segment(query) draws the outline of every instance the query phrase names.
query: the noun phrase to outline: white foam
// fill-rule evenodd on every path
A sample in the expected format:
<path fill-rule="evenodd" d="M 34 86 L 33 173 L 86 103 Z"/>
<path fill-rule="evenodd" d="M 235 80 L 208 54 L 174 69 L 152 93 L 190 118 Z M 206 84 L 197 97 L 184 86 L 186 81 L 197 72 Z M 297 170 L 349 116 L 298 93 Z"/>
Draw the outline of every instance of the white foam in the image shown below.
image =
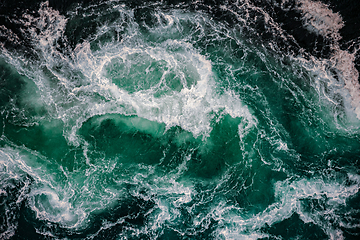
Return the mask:
<path fill-rule="evenodd" d="M 336 93 L 341 93 L 343 98 L 351 103 L 345 108 L 353 110 L 359 120 L 360 118 L 360 93 L 359 74 L 355 66 L 355 56 L 356 52 L 351 53 L 347 50 L 342 50 L 339 44 L 339 40 L 341 40 L 340 29 L 345 25 L 339 13 L 334 13 L 330 8 L 330 6 L 319 1 L 305 0 L 297 0 L 298 8 L 301 12 L 304 20 L 304 25 L 308 30 L 316 33 L 330 40 L 330 46 L 332 54 L 329 60 L 312 57 L 310 61 L 313 69 L 309 70 L 321 75 L 326 81 L 330 81 L 329 85 L 341 84 L 339 85 L 348 92 L 341 91 L 340 87 L 330 90 Z M 340 83 L 328 73 L 328 68 L 336 69 L 338 75 L 341 81 Z M 347 115 L 351 118 L 351 114 Z"/>
<path fill-rule="evenodd" d="M 35 47 L 41 51 L 41 65 L 45 66 L 56 77 L 55 81 L 34 66 L 27 73 L 36 83 L 45 104 L 49 105 L 48 110 L 54 117 L 63 120 L 65 127 L 65 137 L 73 144 L 78 146 L 80 140 L 77 135 L 77 131 L 81 127 L 82 123 L 93 116 L 109 113 L 116 113 L 128 115 L 135 115 L 152 121 L 163 122 L 167 127 L 180 126 L 185 130 L 190 131 L 195 136 L 208 136 L 211 128 L 212 113 L 222 111 L 234 117 L 243 117 L 254 123 L 253 118 L 248 110 L 234 93 L 227 91 L 222 94 L 218 94 L 215 89 L 217 88 L 212 71 L 211 62 L 203 56 L 187 41 L 186 36 L 182 39 L 167 40 L 160 44 L 155 45 L 144 42 L 135 24 L 131 24 L 128 31 L 130 35 L 125 36 L 120 42 L 114 41 L 101 45 L 99 50 L 93 51 L 88 41 L 78 44 L 69 57 L 57 51 L 55 42 L 63 35 L 67 20 L 56 11 L 48 7 L 48 3 L 43 3 L 39 11 L 40 17 L 35 18 L 28 14 L 23 17 L 28 20 L 24 22 L 32 36 Z M 167 70 L 163 72 L 162 76 L 156 84 L 148 89 L 141 89 L 132 93 L 120 88 L 110 79 L 106 75 L 106 69 L 112 60 L 121 59 L 126 64 L 136 54 L 141 54 L 156 62 L 165 62 Z M 170 32 L 179 31 L 178 26 L 181 19 L 194 19 L 202 25 L 202 20 L 188 14 L 181 15 L 178 11 L 167 15 L 160 12 L 156 16 L 166 19 L 167 25 L 161 25 L 151 30 L 158 33 Z M 171 90 L 171 86 L 167 86 L 166 78 L 168 74 L 174 74 L 179 77 L 182 87 L 180 91 Z M 77 82 L 71 82 L 64 69 L 60 72 L 54 69 L 59 65 L 73 72 L 80 72 L 84 78 Z M 109 28 L 121 28 L 124 21 L 121 17 L 114 25 L 99 27 L 99 34 Z M 123 18 L 132 19 L 132 12 L 119 5 L 118 10 Z M 167 89 L 168 93 L 155 96 L 161 88 Z M 184 72 L 189 70 L 193 68 L 192 72 Z M 99 96 L 105 99 L 100 101 Z M 20 64 L 19 68 L 25 68 Z"/>
<path fill-rule="evenodd" d="M 7 198 L 8 194 L 7 190 L 14 189 L 13 182 L 17 182 L 22 180 L 23 178 L 22 174 L 18 172 L 16 168 L 11 163 L 13 159 L 11 154 L 7 153 L 6 149 L 0 149 L 0 180 L 1 184 L 0 189 L 0 195 L 2 200 L 1 205 L 3 210 L 1 218 L 3 226 L 2 225 L 0 236 L 1 239 L 9 239 L 15 235 L 17 227 L 17 218 L 15 213 L 20 207 L 21 202 L 24 200 L 24 196 L 28 190 L 29 184 L 26 180 L 24 185 L 20 191 L 21 192 L 15 202 L 8 202 Z"/>
<path fill-rule="evenodd" d="M 11 147 L 7 147 L 0 149 L 0 158 L 1 156 L 0 167 L 5 171 L 7 182 L 12 180 L 24 182 L 24 187 L 22 187 L 22 192 L 16 201 L 16 204 L 21 204 L 26 199 L 29 206 L 36 214 L 39 219 L 45 220 L 53 222 L 57 222 L 67 227 L 76 227 L 84 221 L 85 213 L 80 209 L 74 209 L 71 205 L 70 201 L 74 194 L 73 190 L 68 188 L 67 183 L 59 183 L 57 179 L 60 172 L 55 171 L 50 174 L 46 168 L 49 163 L 45 162 L 38 158 L 28 150 L 14 149 Z M 25 179 L 26 175 L 28 175 L 34 180 L 31 184 Z M 4 186 L 5 182 L 2 182 L 2 186 Z M 16 225 L 12 228 L 17 229 Z"/>
<path fill-rule="evenodd" d="M 328 38 L 330 38 L 336 41 L 340 40 L 341 38 L 339 31 L 344 25 L 340 13 L 335 13 L 328 7 L 330 6 L 319 1 L 305 0 L 297 0 L 299 7 L 298 9 L 302 11 L 304 23 L 308 30 L 316 33 Z"/>
<path fill-rule="evenodd" d="M 351 124 L 356 124 L 360 118 L 360 93 L 359 74 L 355 66 L 355 57 L 357 49 L 352 52 L 340 49 L 339 41 L 341 38 L 340 30 L 345 25 L 340 14 L 332 11 L 330 6 L 320 1 L 308 0 L 296 0 L 296 8 L 301 13 L 303 26 L 309 31 L 322 36 L 330 41 L 330 50 L 332 53 L 329 59 L 319 59 L 310 55 L 305 56 L 301 55 L 307 51 L 300 49 L 300 56 L 295 58 L 301 59 L 301 62 L 307 61 L 304 67 L 311 72 L 320 77 L 320 79 L 315 79 L 320 86 L 323 82 L 330 81 L 329 86 L 340 85 L 335 88 L 330 88 L 331 96 L 323 91 L 319 92 L 322 97 L 335 102 L 339 103 L 335 96 L 340 93 L 345 102 L 345 111 L 347 119 Z M 290 35 L 285 33 L 279 24 L 275 22 L 267 12 L 253 4 L 251 1 L 242 1 L 232 5 L 224 5 L 220 7 L 225 10 L 233 14 L 240 22 L 245 27 L 251 26 L 256 20 L 250 17 L 251 12 L 264 16 L 264 22 L 267 27 L 267 31 L 271 31 L 277 37 L 279 37 L 285 41 L 296 42 L 296 39 Z M 282 1 L 271 3 L 279 7 L 286 12 L 293 3 L 287 0 Z M 335 69 L 337 75 L 340 79 L 340 84 L 333 74 L 328 69 Z M 276 44 L 270 42 L 269 46 L 276 51 Z"/>
<path fill-rule="evenodd" d="M 219 204 L 214 212 L 214 218 L 224 224 L 216 232 L 226 239 L 232 239 L 241 238 L 248 232 L 252 232 L 254 237 L 266 237 L 261 231 L 262 227 L 270 226 L 289 218 L 295 213 L 299 214 L 301 220 L 305 223 L 310 222 L 318 226 L 328 235 L 330 239 L 343 239 L 344 237 L 341 229 L 334 227 L 331 221 L 334 220 L 340 222 L 340 226 L 344 224 L 336 211 L 328 211 L 327 208 L 336 209 L 346 206 L 346 200 L 350 197 L 358 193 L 360 188 L 360 175 L 349 174 L 346 178 L 350 181 L 350 185 L 343 182 L 329 181 L 320 178 L 292 180 L 290 178 L 284 181 L 277 182 L 274 187 L 276 202 L 270 205 L 263 211 L 255 215 L 250 215 L 243 213 L 241 209 L 237 209 L 224 203 Z M 325 204 L 324 208 L 316 209 L 311 209 L 311 213 L 306 209 L 307 205 L 303 205 L 302 200 L 318 200 Z"/>
<path fill-rule="evenodd" d="M 78 135 L 78 131 L 86 120 L 94 116 L 110 113 L 126 115 L 135 115 L 153 121 L 166 124 L 167 128 L 178 126 L 190 132 L 195 136 L 208 136 L 212 129 L 211 123 L 217 113 L 228 114 L 234 118 L 243 118 L 237 130 L 241 141 L 258 122 L 237 94 L 229 90 L 220 91 L 216 81 L 216 77 L 212 72 L 212 62 L 195 48 L 186 35 L 172 40 L 163 41 L 159 44 L 146 42 L 141 35 L 137 25 L 131 23 L 127 34 L 121 41 L 113 40 L 94 49 L 91 45 L 91 39 L 78 44 L 68 56 L 56 50 L 56 40 L 63 36 L 67 19 L 44 3 L 39 11 L 40 17 L 36 18 L 28 14 L 23 17 L 28 20 L 24 23 L 33 38 L 33 43 L 39 51 L 40 63 L 29 63 L 12 53 L 2 52 L 5 57 L 36 83 L 44 102 L 55 119 L 61 119 L 65 126 L 64 134 L 70 144 L 83 147 L 88 170 L 64 174 L 64 169 L 57 170 L 69 181 L 64 185 L 50 177 L 45 170 L 34 167 L 39 165 L 21 157 L 15 162 L 20 169 L 35 178 L 39 185 L 31 191 L 30 199 L 31 207 L 40 219 L 56 222 L 67 228 L 80 228 L 92 211 L 105 209 L 122 196 L 123 184 L 129 182 L 137 187 L 131 194 L 146 201 L 152 199 L 156 205 L 155 210 L 149 213 L 151 229 L 157 230 L 181 217 L 180 208 L 190 203 L 196 193 L 192 184 L 183 182 L 178 179 L 181 173 L 186 170 L 190 156 L 184 157 L 184 162 L 174 171 L 163 176 L 154 176 L 154 166 L 134 166 L 145 169 L 134 176 L 126 176 L 126 172 L 112 180 L 119 185 L 112 188 L 106 188 L 100 185 L 102 174 L 111 173 L 112 169 L 123 170 L 114 159 L 100 159 L 98 165 L 93 164 L 94 159 L 89 159 L 87 155 L 87 146 Z M 335 182 L 327 182 L 317 179 L 278 182 L 274 190 L 278 201 L 259 214 L 248 216 L 236 207 L 227 205 L 226 201 L 214 202 L 213 208 L 194 218 L 194 226 L 208 227 L 212 218 L 221 224 L 216 234 L 227 239 L 245 238 L 254 239 L 267 236 L 259 230 L 267 224 L 270 225 L 288 218 L 295 212 L 299 214 L 304 222 L 310 221 L 321 227 L 331 237 L 339 236 L 337 231 L 319 220 L 317 216 L 304 212 L 300 201 L 305 198 L 316 199 L 325 194 L 329 199 L 326 204 L 334 206 L 343 206 L 347 198 L 357 193 L 359 188 L 358 175 L 352 175 L 352 185 L 348 186 Z M 141 54 L 152 61 L 165 63 L 167 68 L 153 87 L 145 88 L 132 92 L 122 89 L 106 76 L 107 68 L 113 60 L 120 59 L 124 62 L 131 62 L 131 57 L 137 54 Z M 202 27 L 202 20 L 194 15 L 176 12 L 165 13 L 159 12 L 157 17 L 166 19 L 165 23 L 151 29 L 155 33 L 159 33 L 176 31 L 179 21 L 184 18 L 194 21 L 194 25 Z M 165 77 L 168 72 L 178 74 L 181 84 L 181 89 L 177 91 L 166 85 Z M 116 10 L 121 12 L 121 16 L 111 27 L 122 27 L 123 18 L 133 19 L 133 12 L 117 5 Z M 336 68 L 343 69 L 352 60 L 344 51 L 340 57 L 334 57 L 329 61 L 338 62 Z M 316 25 L 319 31 L 327 37 L 332 37 L 338 30 L 330 31 L 320 30 L 329 25 Z M 279 151 L 288 151 L 287 144 L 279 140 L 274 143 Z M 159 85 L 168 87 L 166 93 L 157 94 Z M 71 82 L 72 72 L 80 72 L 80 78 Z M 96 38 L 101 36 L 101 32 L 106 31 L 108 26 L 99 27 Z M 55 79 L 44 73 L 42 67 L 46 67 Z M 56 66 L 64 66 L 69 72 L 56 70 Z M 140 187 L 148 189 L 151 194 L 142 194 Z M 329 79 L 325 67 L 322 71 L 324 79 Z M 309 25 L 317 19 L 307 16 Z M 103 228 L 111 228 L 112 224 L 104 223 Z M 352 89 L 347 79 L 345 89 Z M 190 73 L 183 71 L 190 68 L 195 70 Z M 350 75 L 345 78 L 355 79 L 356 75 Z M 192 208 L 185 208 L 191 214 Z M 351 64 L 349 71 L 354 71 Z M 81 203 L 76 201 L 81 197 Z"/>
<path fill-rule="evenodd" d="M 4 25 L 0 25 L 0 37 L 3 37 L 7 39 L 7 40 L 16 44 L 20 44 L 20 40 L 18 36 L 10 29 L 7 29 Z M 1 44 L 3 44 L 2 42 Z"/>

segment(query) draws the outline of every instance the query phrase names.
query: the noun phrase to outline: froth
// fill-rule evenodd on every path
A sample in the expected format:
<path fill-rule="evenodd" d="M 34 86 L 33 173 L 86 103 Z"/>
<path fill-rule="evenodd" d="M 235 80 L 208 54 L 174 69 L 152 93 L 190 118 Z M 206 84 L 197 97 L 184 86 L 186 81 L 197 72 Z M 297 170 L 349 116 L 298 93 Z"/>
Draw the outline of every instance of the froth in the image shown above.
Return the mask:
<path fill-rule="evenodd" d="M 334 211 L 327 211 L 326 208 L 337 209 L 346 206 L 346 200 L 359 192 L 360 182 L 360 176 L 349 174 L 346 178 L 348 183 L 330 182 L 321 178 L 292 180 L 290 178 L 284 181 L 280 181 L 275 184 L 275 195 L 277 202 L 269 206 L 262 212 L 255 215 L 248 215 L 240 210 L 224 204 L 220 204 L 214 213 L 217 220 L 221 220 L 224 226 L 219 228 L 216 232 L 226 239 L 246 238 L 250 239 L 262 237 L 270 237 L 262 229 L 267 226 L 272 226 L 277 223 L 289 218 L 295 213 L 299 215 L 301 220 L 305 223 L 312 223 L 318 226 L 327 234 L 330 239 L 344 239 L 342 229 L 333 227 L 332 221 L 339 221 L 336 226 L 343 226 L 346 224 L 341 222 L 340 212 Z M 309 208 L 308 204 L 303 201 L 317 201 L 323 207 L 315 208 Z M 253 234 L 247 236 L 246 232 L 252 232 Z"/>
<path fill-rule="evenodd" d="M 99 122 L 106 120 L 106 113 L 127 116 L 135 116 L 152 121 L 152 123 L 136 119 L 129 123 L 125 120 L 121 122 L 156 138 L 165 131 L 154 131 L 157 122 L 166 126 L 166 130 L 177 126 L 197 137 L 209 138 L 213 126 L 225 115 L 241 119 L 237 132 L 244 161 L 253 157 L 244 154 L 263 150 L 255 149 L 257 145 L 246 144 L 260 141 L 261 133 L 251 139 L 245 137 L 257 126 L 259 122 L 235 91 L 221 87 L 221 82 L 214 72 L 212 61 L 199 50 L 191 39 L 204 35 L 204 28 L 208 27 L 214 32 L 219 31 L 216 24 L 202 13 L 163 12 L 159 9 L 154 15 L 158 23 L 145 28 L 155 37 L 170 36 L 174 39 L 154 41 L 148 37 L 134 20 L 133 12 L 118 4 L 113 10 L 121 13 L 119 18 L 110 24 L 106 23 L 96 29 L 96 33 L 78 44 L 72 49 L 66 45 L 65 28 L 72 15 L 67 19 L 44 3 L 39 10 L 39 17 L 24 15 L 24 26 L 32 38 L 32 42 L 38 54 L 39 61 L 23 61 L 22 57 L 5 51 L 0 53 L 36 83 L 42 100 L 52 119 L 60 119 L 64 125 L 64 134 L 69 145 L 79 151 L 79 165 L 84 161 L 85 167 L 71 171 L 47 160 L 39 154 L 24 147 L 24 151 L 38 160 L 30 159 L 11 149 L 0 150 L 1 159 L 7 159 L 0 166 L 12 179 L 19 178 L 18 172 L 24 172 L 34 178 L 35 183 L 28 197 L 28 203 L 39 219 L 58 224 L 64 228 L 79 230 L 89 222 L 89 216 L 119 203 L 127 197 L 153 204 L 150 210 L 145 208 L 146 225 L 136 229 L 129 225 L 124 231 L 134 232 L 134 236 L 140 236 L 140 232 L 153 236 L 161 232 L 164 226 L 174 227 L 178 234 L 184 236 L 209 229 L 214 221 L 218 226 L 214 236 L 229 239 L 254 239 L 268 237 L 262 230 L 265 226 L 270 226 L 289 218 L 296 212 L 303 222 L 310 222 L 320 227 L 331 238 L 341 238 L 343 233 L 326 219 L 335 219 L 337 213 L 330 213 L 318 210 L 309 211 L 304 207 L 303 199 L 323 200 L 324 205 L 333 208 L 346 205 L 346 200 L 358 193 L 360 182 L 358 174 L 345 176 L 347 184 L 318 178 L 298 179 L 291 178 L 275 183 L 276 201 L 258 214 L 249 214 L 233 203 L 211 188 L 199 194 L 193 181 L 182 176 L 187 171 L 189 161 L 195 161 L 189 153 L 181 155 L 183 162 L 169 172 L 165 172 L 158 166 L 140 164 L 127 166 L 115 157 L 111 159 L 91 156 L 89 144 L 78 132 L 87 120 L 95 116 L 104 115 L 98 118 Z M 329 61 L 312 58 L 312 62 L 300 58 L 301 64 L 311 71 L 321 71 L 318 81 L 329 81 L 339 90 L 343 87 L 349 91 L 353 100 L 352 104 L 360 118 L 360 108 L 357 104 L 357 72 L 354 68 L 354 55 L 339 49 L 337 43 L 339 39 L 338 31 L 342 25 L 338 15 L 331 15 L 325 5 L 318 4 L 316 10 L 310 2 L 303 0 L 299 8 L 304 14 L 305 24 L 309 29 L 334 40 L 335 53 Z M 290 148 L 282 138 L 276 136 L 268 140 L 277 150 L 289 155 Z M 113 222 L 103 221 L 99 231 L 121 224 L 132 216 L 125 215 Z M 336 79 L 331 77 L 326 66 L 336 67 L 343 77 L 343 84 L 339 88 Z M 263 10 L 246 2 L 240 8 L 253 8 L 264 13 L 266 23 L 283 32 Z M 122 38 L 104 37 L 110 28 L 124 32 Z M 182 225 L 184 216 L 189 217 L 192 227 L 184 230 Z M 187 33 L 181 26 L 183 19 L 195 29 Z M 65 53 L 58 51 L 57 40 L 63 40 L 66 47 Z M 226 29 L 221 35 L 234 39 L 239 44 L 242 40 L 235 37 Z M 8 162 L 19 167 L 15 172 L 9 172 Z M 213 185 L 211 181 L 195 179 L 198 184 Z M 273 116 L 268 115 L 271 131 L 277 131 L 273 125 Z M 106 181 L 111 182 L 110 186 L 103 186 Z M 320 9 L 326 9 L 323 17 Z M 204 27 L 204 19 L 210 24 Z M 324 17 L 326 22 L 318 23 Z M 0 194 L 4 194 L 5 190 L 0 190 Z M 259 53 L 263 59 L 265 54 Z"/>
<path fill-rule="evenodd" d="M 24 24 L 32 37 L 34 46 L 39 50 L 40 64 L 45 67 L 38 69 L 35 65 L 29 69 L 24 65 L 20 64 L 19 68 L 25 71 L 34 81 L 40 91 L 41 97 L 53 117 L 64 121 L 66 138 L 73 144 L 78 146 L 80 141 L 77 136 L 77 131 L 86 120 L 94 116 L 109 113 L 116 113 L 128 115 L 136 115 L 154 121 L 165 123 L 168 129 L 174 126 L 179 126 L 197 136 L 208 136 L 211 129 L 211 121 L 214 112 L 224 111 L 234 117 L 242 117 L 253 123 L 252 117 L 247 107 L 243 105 L 238 96 L 230 91 L 219 94 L 216 78 L 212 72 L 212 63 L 198 52 L 188 40 L 189 36 L 178 34 L 178 39 L 168 39 L 158 44 L 146 42 L 137 25 L 133 21 L 133 12 L 120 5 L 115 9 L 121 13 L 120 18 L 110 25 L 105 25 L 99 28 L 94 39 L 101 39 L 101 35 L 111 28 L 124 29 L 124 18 L 128 20 L 127 34 L 120 40 L 111 39 L 107 42 L 101 42 L 96 46 L 88 40 L 77 45 L 68 55 L 58 51 L 57 46 L 57 39 L 64 38 L 64 30 L 68 20 L 56 11 L 48 7 L 47 3 L 43 3 L 39 11 L 40 16 L 36 18 L 28 14 L 24 16 Z M 179 27 L 180 21 L 192 19 L 197 22 L 196 26 L 201 28 L 203 19 L 188 14 L 175 12 L 168 14 L 156 13 L 157 18 L 164 18 L 167 24 L 148 28 L 155 34 L 173 34 L 177 31 L 183 32 Z M 162 72 L 156 76 L 152 76 L 152 65 L 162 66 Z M 119 68 L 123 68 L 123 72 L 108 73 L 113 64 Z M 131 77 L 126 76 L 126 71 L 130 72 Z M 127 81 L 132 86 L 123 85 Z"/>
<path fill-rule="evenodd" d="M 331 90 L 334 93 L 338 93 L 342 94 L 343 98 L 350 103 L 347 109 L 352 110 L 356 115 L 359 120 L 360 118 L 360 93 L 359 74 L 355 66 L 355 56 L 356 52 L 351 53 L 347 50 L 342 50 L 339 43 L 341 36 L 339 30 L 345 25 L 339 13 L 334 13 L 329 6 L 318 1 L 306 0 L 298 0 L 299 7 L 298 8 L 302 14 L 304 22 L 304 26 L 309 30 L 321 35 L 331 41 L 330 46 L 332 53 L 329 60 L 321 59 L 317 59 L 311 56 L 311 60 L 316 73 L 323 72 L 325 75 L 323 79 L 330 80 L 329 85 L 335 85 L 340 84 L 340 87 L 336 87 Z M 331 73 L 328 73 L 328 68 L 336 70 L 336 73 L 339 77 L 341 82 L 339 82 L 333 77 Z M 341 88 L 346 90 L 346 92 L 341 92 Z M 335 99 L 330 96 L 333 101 Z"/>
<path fill-rule="evenodd" d="M 13 157 L 11 153 L 5 147 L 0 150 L 0 179 L 1 183 L 0 190 L 0 196 L 2 200 L 0 205 L 3 211 L 1 218 L 2 225 L 0 229 L 0 239 L 9 239 L 14 236 L 17 228 L 18 220 L 15 212 L 20 208 L 20 206 L 24 200 L 29 189 L 30 182 L 18 171 L 17 167 L 13 163 Z M 14 200 L 11 203 L 11 192 L 14 188 L 13 183 L 18 183 L 22 181 L 25 183 L 21 188 L 16 195 Z"/>
<path fill-rule="evenodd" d="M 305 0 L 297 0 L 298 4 L 300 5 L 299 8 L 302 12 L 305 26 L 311 31 L 313 31 L 325 37 L 331 38 L 336 41 L 340 40 L 341 38 L 339 31 L 344 25 L 341 17 L 339 13 L 334 13 L 329 7 L 329 6 L 319 1 Z"/>
<path fill-rule="evenodd" d="M 65 184 L 57 183 L 59 176 L 62 172 L 56 171 L 49 175 L 47 171 L 52 168 L 44 169 L 47 164 L 40 159 L 37 159 L 36 154 L 31 154 L 28 149 L 14 149 L 11 147 L 6 147 L 1 149 L 0 150 L 0 156 L 3 161 L 0 162 L 2 170 L 1 178 L 9 182 L 10 185 L 13 189 L 12 181 L 25 183 L 13 207 L 25 201 L 36 214 L 38 219 L 59 223 L 67 227 L 75 227 L 82 223 L 85 217 L 85 213 L 80 209 L 74 209 L 70 201 L 74 191 Z M 17 230 L 16 221 L 14 222 L 9 222 L 9 229 Z M 5 181 L 2 182 L 2 187 L 8 187 Z M 9 212 L 16 211 L 15 209 L 9 209 Z M 32 181 L 28 180 L 29 176 Z M 16 224 L 13 226 L 10 224 Z"/>

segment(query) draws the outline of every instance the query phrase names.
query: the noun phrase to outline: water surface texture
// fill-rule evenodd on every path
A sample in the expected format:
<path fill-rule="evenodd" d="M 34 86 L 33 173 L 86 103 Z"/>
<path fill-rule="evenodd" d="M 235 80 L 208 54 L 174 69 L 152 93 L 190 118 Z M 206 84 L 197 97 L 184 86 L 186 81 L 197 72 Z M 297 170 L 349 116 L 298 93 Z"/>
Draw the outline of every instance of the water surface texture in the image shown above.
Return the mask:
<path fill-rule="evenodd" d="M 184 1 L 29 1 L 21 4 L 8 1 L 0 4 L 0 180 L 0 239 L 360 239 L 360 109 L 359 58 L 360 38 L 354 34 L 356 26 L 353 13 L 360 5 L 347 0 L 346 7 L 335 1 L 292 0 Z"/>

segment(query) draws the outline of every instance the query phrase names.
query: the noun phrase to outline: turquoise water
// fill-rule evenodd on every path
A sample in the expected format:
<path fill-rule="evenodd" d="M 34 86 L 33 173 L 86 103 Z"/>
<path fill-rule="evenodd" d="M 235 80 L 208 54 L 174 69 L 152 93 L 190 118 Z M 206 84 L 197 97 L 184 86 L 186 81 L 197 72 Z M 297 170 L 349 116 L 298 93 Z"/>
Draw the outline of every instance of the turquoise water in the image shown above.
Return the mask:
<path fill-rule="evenodd" d="M 0 212 L 0 238 L 7 239 L 357 239 L 360 225 L 360 170 L 359 166 L 360 146 L 359 103 L 353 90 L 357 86 L 352 79 L 358 73 L 349 62 L 347 51 L 336 49 L 336 27 L 327 29 L 323 36 L 331 39 L 334 55 L 329 59 L 312 56 L 303 49 L 297 53 L 280 46 L 281 39 L 291 39 L 270 18 L 264 26 L 279 40 L 260 38 L 256 18 L 246 15 L 255 7 L 249 3 L 220 6 L 237 20 L 236 24 L 214 17 L 208 11 L 191 9 L 187 4 L 143 3 L 135 6 L 118 1 L 107 1 L 90 5 L 74 4 L 63 14 L 43 2 L 36 12 L 23 14 L 18 21 L 31 46 L 27 53 L 1 42 L 0 69 L 0 131 Z M 345 71 L 338 63 L 341 59 L 350 67 Z M 268 17 L 263 11 L 255 10 L 259 16 Z"/>

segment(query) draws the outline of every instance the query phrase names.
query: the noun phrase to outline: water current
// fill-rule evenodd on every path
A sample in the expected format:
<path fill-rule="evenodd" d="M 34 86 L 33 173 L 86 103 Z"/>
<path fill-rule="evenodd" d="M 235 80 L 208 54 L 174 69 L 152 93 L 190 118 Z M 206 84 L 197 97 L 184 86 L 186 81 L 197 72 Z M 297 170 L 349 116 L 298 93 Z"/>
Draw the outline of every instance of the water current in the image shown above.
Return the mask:
<path fill-rule="evenodd" d="M 33 3 L 32 8 L 24 7 L 14 15 L 3 13 L 0 26 L 0 239 L 359 239 L 360 229 L 360 91 L 356 61 L 360 44 L 359 37 L 342 45 L 341 29 L 347 26 L 340 13 L 335 11 L 329 3 L 309 0 L 256 1 L 250 0 L 226 1 L 109 1 L 78 1 L 61 8 L 54 6 L 53 1 Z"/>

